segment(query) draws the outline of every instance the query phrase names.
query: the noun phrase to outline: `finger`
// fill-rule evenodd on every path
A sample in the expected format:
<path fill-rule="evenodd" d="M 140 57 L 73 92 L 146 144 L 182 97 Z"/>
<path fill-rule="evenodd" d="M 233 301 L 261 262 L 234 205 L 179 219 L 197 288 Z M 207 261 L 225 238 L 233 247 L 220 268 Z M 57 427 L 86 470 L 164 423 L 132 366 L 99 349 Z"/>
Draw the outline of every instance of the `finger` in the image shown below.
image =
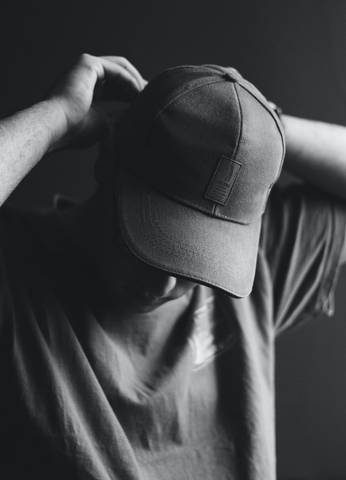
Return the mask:
<path fill-rule="evenodd" d="M 126 70 L 136 79 L 139 89 L 143 89 L 144 87 L 143 83 L 144 81 L 141 75 L 137 69 L 124 57 L 118 56 L 105 56 L 101 57 L 104 58 L 123 67 Z"/>
<path fill-rule="evenodd" d="M 138 84 L 137 79 L 123 67 L 106 59 L 100 58 L 100 61 L 104 70 L 104 78 L 99 76 L 101 83 L 99 82 L 100 86 L 96 90 L 96 98 L 107 100 L 121 100 L 130 101 L 134 99 L 142 89 Z M 98 92 L 100 87 L 102 87 L 102 91 Z"/>
<path fill-rule="evenodd" d="M 96 74 L 95 79 L 95 83 L 93 87 L 94 93 L 94 99 L 132 101 L 145 86 L 146 82 L 135 68 L 129 61 L 122 57 L 97 57 L 86 54 L 83 54 L 78 58 L 77 65 L 87 67 L 87 71 L 92 71 Z"/>
<path fill-rule="evenodd" d="M 126 70 L 136 79 L 139 89 L 142 90 L 145 86 L 147 83 L 139 72 L 125 57 L 117 56 L 104 56 L 101 58 L 103 58 L 117 64 L 121 66 Z"/>

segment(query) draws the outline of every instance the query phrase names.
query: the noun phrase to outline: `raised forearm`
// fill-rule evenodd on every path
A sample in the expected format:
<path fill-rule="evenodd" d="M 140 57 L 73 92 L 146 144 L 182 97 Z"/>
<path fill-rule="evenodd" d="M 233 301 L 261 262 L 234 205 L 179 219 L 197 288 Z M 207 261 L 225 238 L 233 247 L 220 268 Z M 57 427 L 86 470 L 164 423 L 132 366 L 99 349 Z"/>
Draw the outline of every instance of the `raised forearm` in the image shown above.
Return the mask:
<path fill-rule="evenodd" d="M 0 121 L 0 206 L 20 182 L 45 154 L 54 142 L 58 140 L 64 133 L 66 129 L 66 122 L 62 111 L 57 102 L 51 101 L 46 101 L 35 105 L 12 116 Z"/>
<path fill-rule="evenodd" d="M 14 115 L 0 122 L 0 205 L 4 202 L 11 192 L 47 151 L 57 148 L 85 148 L 100 140 L 108 129 L 108 123 L 105 115 L 101 110 L 94 108 L 92 104 L 95 86 L 100 83 L 101 90 L 100 99 L 109 100 L 132 101 L 144 87 L 147 83 L 131 63 L 123 57 L 114 56 L 96 57 L 84 53 L 74 61 L 70 67 L 52 88 L 46 100 Z M 103 93 L 102 85 L 106 87 Z"/>
<path fill-rule="evenodd" d="M 284 129 L 286 140 L 286 154 L 284 168 L 288 171 L 329 192 L 346 199 L 346 127 L 327 123 L 308 120 L 282 115 L 282 122 Z"/>

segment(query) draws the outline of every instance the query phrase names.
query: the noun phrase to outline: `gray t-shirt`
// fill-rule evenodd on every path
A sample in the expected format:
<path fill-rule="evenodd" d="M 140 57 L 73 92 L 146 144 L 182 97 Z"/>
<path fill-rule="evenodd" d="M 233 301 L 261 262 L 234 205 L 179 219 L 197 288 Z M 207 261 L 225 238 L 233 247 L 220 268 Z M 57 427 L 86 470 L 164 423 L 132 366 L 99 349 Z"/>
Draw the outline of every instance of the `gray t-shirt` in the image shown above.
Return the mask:
<path fill-rule="evenodd" d="M 332 298 L 345 229 L 345 210 L 342 203 L 311 188 L 293 187 L 285 191 L 273 189 L 263 221 L 254 289 L 249 297 L 239 300 L 204 286 L 196 286 L 190 305 L 177 321 L 156 359 L 147 349 L 137 350 L 144 327 L 140 326 L 133 342 L 124 341 L 121 332 L 109 335 L 103 324 L 114 310 L 114 302 L 91 264 L 65 234 L 56 211 L 16 212 L 5 206 L 0 213 L 0 375 L 2 388 L 0 398 L 0 476 L 15 480 L 27 477 L 37 479 L 147 480 L 216 479 L 271 480 L 275 478 L 274 393 L 274 344 L 276 335 L 321 312 L 332 314 Z"/>

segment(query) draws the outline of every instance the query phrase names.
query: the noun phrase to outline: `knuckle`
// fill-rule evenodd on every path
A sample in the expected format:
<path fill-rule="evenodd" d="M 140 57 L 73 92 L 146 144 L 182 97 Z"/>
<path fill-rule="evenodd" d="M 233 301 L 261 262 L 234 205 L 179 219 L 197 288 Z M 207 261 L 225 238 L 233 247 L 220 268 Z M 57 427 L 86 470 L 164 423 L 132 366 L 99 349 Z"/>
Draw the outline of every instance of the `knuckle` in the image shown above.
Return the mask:
<path fill-rule="evenodd" d="M 100 63 L 98 59 L 89 54 L 83 53 L 79 58 L 79 64 L 82 68 L 83 70 L 87 72 L 92 73 L 99 75 L 101 75 L 102 71 L 102 68 Z"/>
<path fill-rule="evenodd" d="M 87 65 L 91 63 L 91 59 L 92 59 L 91 55 L 86 53 L 84 53 L 80 55 L 79 60 L 82 63 Z"/>
<path fill-rule="evenodd" d="M 124 64 L 128 64 L 128 60 L 123 56 L 117 56 L 117 58 L 119 62 Z"/>

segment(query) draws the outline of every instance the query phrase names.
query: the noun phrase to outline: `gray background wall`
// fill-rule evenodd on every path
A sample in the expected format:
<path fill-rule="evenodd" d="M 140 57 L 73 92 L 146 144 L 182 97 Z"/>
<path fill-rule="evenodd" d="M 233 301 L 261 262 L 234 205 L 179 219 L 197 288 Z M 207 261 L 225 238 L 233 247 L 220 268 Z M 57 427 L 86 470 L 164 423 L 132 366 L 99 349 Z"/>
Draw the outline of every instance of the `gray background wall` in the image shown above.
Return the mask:
<path fill-rule="evenodd" d="M 164 68 L 180 64 L 216 63 L 235 66 L 261 89 L 266 96 L 282 106 L 284 111 L 293 115 L 346 124 L 346 28 L 346 2 L 342 0 L 212 0 L 139 1 L 129 0 L 61 0 L 57 2 L 40 0 L 2 1 L 0 8 L 0 118 L 41 99 L 57 75 L 72 58 L 80 53 L 125 55 L 149 79 Z M 343 271 L 337 293 L 336 313 L 333 319 L 322 318 L 277 341 L 277 396 L 278 472 L 280 477 L 328 475 L 346 475 L 346 379 L 344 374 L 346 363 L 346 300 L 345 295 L 346 275 Z M 67 152 L 50 155 L 28 176 L 9 200 L 17 206 L 34 206 L 47 203 L 56 190 L 83 200 L 95 187 L 92 172 L 96 148 L 82 152 Z"/>

